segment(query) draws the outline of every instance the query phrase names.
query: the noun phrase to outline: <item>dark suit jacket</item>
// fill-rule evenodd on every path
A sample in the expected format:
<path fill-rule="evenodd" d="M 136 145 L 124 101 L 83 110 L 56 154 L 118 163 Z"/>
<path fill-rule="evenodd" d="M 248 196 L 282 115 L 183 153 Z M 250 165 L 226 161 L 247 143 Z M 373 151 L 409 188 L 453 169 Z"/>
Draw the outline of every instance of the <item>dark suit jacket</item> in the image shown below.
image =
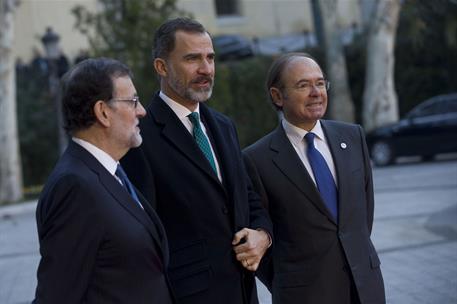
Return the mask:
<path fill-rule="evenodd" d="M 289 304 L 296 303 L 342 304 L 351 302 L 351 286 L 356 289 L 361 303 L 385 303 L 384 289 L 379 260 L 370 238 L 373 220 L 374 200 L 371 168 L 363 133 L 360 127 L 344 123 L 321 120 L 322 125 L 335 164 L 338 183 L 339 211 L 339 221 L 338 226 L 324 204 L 316 187 L 281 126 L 248 148 L 244 151 L 246 166 L 256 189 L 261 195 L 264 203 L 268 208 L 274 227 L 273 269 L 270 280 L 273 296 L 273 303 Z"/>
<path fill-rule="evenodd" d="M 207 130 L 218 160 L 223 179 L 221 183 L 191 135 L 169 106 L 157 95 L 147 109 L 147 115 L 140 123 L 143 140 L 142 147 L 131 150 L 122 160 L 123 166 L 134 184 L 143 192 L 148 200 L 156 203 L 155 208 L 163 223 L 168 237 L 170 248 L 170 264 L 169 271 L 171 283 L 179 303 L 215 303 L 226 304 L 243 303 L 243 294 L 245 303 L 258 303 L 253 273 L 244 270 L 235 257 L 231 243 L 235 232 L 244 227 L 262 228 L 271 233 L 271 225 L 266 210 L 261 207 L 258 195 L 251 191 L 250 182 L 245 170 L 234 125 L 228 118 L 200 103 L 200 113 Z"/>
<path fill-rule="evenodd" d="M 166 304 L 173 303 L 166 276 L 164 272 L 168 262 L 168 250 L 166 237 L 160 221 L 154 211 L 142 197 L 143 211 L 113 176 L 84 148 L 71 141 L 48 180 L 39 200 L 36 213 L 40 247 L 41 259 L 38 270 L 38 283 L 35 302 L 39 304 L 84 303 L 157 303 Z"/>

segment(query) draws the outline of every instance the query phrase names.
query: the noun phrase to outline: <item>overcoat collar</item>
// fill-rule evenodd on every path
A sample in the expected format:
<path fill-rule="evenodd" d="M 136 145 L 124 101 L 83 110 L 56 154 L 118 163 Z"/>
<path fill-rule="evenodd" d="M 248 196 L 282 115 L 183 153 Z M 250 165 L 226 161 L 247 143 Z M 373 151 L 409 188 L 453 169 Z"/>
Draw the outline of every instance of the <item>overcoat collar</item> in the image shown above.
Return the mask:
<path fill-rule="evenodd" d="M 162 135 L 187 159 L 206 174 L 207 176 L 220 186 L 222 185 L 219 180 L 216 174 L 196 143 L 192 136 L 187 130 L 179 119 L 172 110 L 157 94 L 151 103 L 148 108 L 148 113 L 156 123 L 162 126 Z M 230 180 L 230 168 L 227 168 L 227 157 L 230 157 L 223 141 L 225 130 L 221 130 L 219 125 L 206 105 L 200 102 L 200 114 L 202 119 L 208 128 L 207 128 L 212 135 L 214 141 L 216 154 L 219 155 L 218 162 L 221 169 L 223 180 Z"/>

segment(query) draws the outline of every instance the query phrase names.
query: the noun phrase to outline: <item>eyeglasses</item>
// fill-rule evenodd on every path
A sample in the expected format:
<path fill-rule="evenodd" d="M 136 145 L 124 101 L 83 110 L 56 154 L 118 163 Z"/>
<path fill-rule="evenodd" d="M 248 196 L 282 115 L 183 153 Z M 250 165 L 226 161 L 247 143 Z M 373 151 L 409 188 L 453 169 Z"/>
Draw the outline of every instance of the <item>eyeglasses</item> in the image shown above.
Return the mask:
<path fill-rule="evenodd" d="M 134 96 L 133 98 L 129 99 L 113 99 L 110 101 L 125 102 L 133 103 L 134 108 L 136 109 L 138 104 L 140 101 L 140 100 L 139 96 Z"/>
<path fill-rule="evenodd" d="M 309 93 L 313 87 L 315 87 L 321 91 L 325 90 L 329 90 L 330 86 L 330 82 L 324 79 L 320 80 L 319 80 L 314 83 L 313 83 L 306 81 L 301 81 L 294 86 L 290 87 L 287 87 L 283 86 L 283 88 L 288 89 L 293 89 L 298 91 L 305 92 Z"/>

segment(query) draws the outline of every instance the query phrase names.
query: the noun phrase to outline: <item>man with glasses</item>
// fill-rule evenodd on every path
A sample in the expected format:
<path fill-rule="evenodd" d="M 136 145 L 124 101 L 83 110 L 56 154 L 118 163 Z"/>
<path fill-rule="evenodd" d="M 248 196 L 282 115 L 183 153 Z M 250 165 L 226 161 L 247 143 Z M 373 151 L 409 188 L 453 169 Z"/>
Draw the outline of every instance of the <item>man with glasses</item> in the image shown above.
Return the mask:
<path fill-rule="evenodd" d="M 385 303 L 384 289 L 379 260 L 370 238 L 373 220 L 374 203 L 372 174 L 363 132 L 360 126 L 322 119 L 326 111 L 329 85 L 316 61 L 305 53 L 290 53 L 282 56 L 273 63 L 267 76 L 266 87 L 273 105 L 282 114 L 283 118 L 277 129 L 244 150 L 246 166 L 255 187 L 269 211 L 273 223 L 275 243 L 271 263 L 260 271 L 261 276 L 272 292 L 273 304 L 313 303 L 326 304 Z"/>
<path fill-rule="evenodd" d="M 154 210 L 129 181 L 118 161 L 129 149 L 141 145 L 142 139 L 138 126 L 140 118 L 147 113 L 138 101 L 130 70 L 123 64 L 113 59 L 99 58 L 82 61 L 64 75 L 62 99 L 66 130 L 72 139 L 50 176 L 40 196 L 36 212 L 41 258 L 37 274 L 38 282 L 34 304 L 83 303 L 149 303 L 169 304 L 173 303 L 168 281 L 165 273 L 168 263 L 168 248 L 166 236 L 162 225 Z"/>
<path fill-rule="evenodd" d="M 271 225 L 266 211 L 261 207 L 259 198 L 252 190 L 249 179 L 245 170 L 234 124 L 229 118 L 211 109 L 205 102 L 210 98 L 214 81 L 215 55 L 210 35 L 200 23 L 186 18 L 178 18 L 167 21 L 158 28 L 154 38 L 154 68 L 160 78 L 160 91 L 154 97 L 147 109 L 147 115 L 140 123 L 144 142 L 140 148 L 131 150 L 122 161 L 133 182 L 153 203 L 166 229 L 170 247 L 170 259 L 169 274 L 173 290 L 179 303 L 188 304 L 258 304 L 254 273 L 270 243 Z"/>

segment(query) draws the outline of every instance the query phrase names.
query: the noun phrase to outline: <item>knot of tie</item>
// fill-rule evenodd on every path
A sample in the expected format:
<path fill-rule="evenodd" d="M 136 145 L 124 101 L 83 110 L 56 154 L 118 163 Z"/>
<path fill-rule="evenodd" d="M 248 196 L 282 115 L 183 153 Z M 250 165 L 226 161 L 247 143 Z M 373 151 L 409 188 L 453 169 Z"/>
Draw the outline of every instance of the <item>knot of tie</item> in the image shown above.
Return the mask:
<path fill-rule="evenodd" d="M 118 163 L 117 168 L 115 172 L 115 175 L 120 179 L 123 184 L 125 184 L 124 181 L 125 180 L 127 179 L 127 176 L 125 172 L 119 164 Z"/>
<path fill-rule="evenodd" d="M 189 117 L 189 118 L 194 127 L 194 128 L 198 126 L 199 129 L 200 127 L 199 113 L 197 112 L 193 112 L 187 116 Z"/>
<path fill-rule="evenodd" d="M 118 164 L 115 174 L 120 180 L 124 188 L 141 207 L 142 207 L 138 197 L 135 191 L 133 186 L 129 180 L 127 176 L 127 175 L 123 169 L 120 164 Z"/>
<path fill-rule="evenodd" d="M 309 132 L 305 135 L 305 139 L 308 145 L 309 146 L 314 147 L 314 140 L 315 136 L 317 135 L 311 132 Z"/>

